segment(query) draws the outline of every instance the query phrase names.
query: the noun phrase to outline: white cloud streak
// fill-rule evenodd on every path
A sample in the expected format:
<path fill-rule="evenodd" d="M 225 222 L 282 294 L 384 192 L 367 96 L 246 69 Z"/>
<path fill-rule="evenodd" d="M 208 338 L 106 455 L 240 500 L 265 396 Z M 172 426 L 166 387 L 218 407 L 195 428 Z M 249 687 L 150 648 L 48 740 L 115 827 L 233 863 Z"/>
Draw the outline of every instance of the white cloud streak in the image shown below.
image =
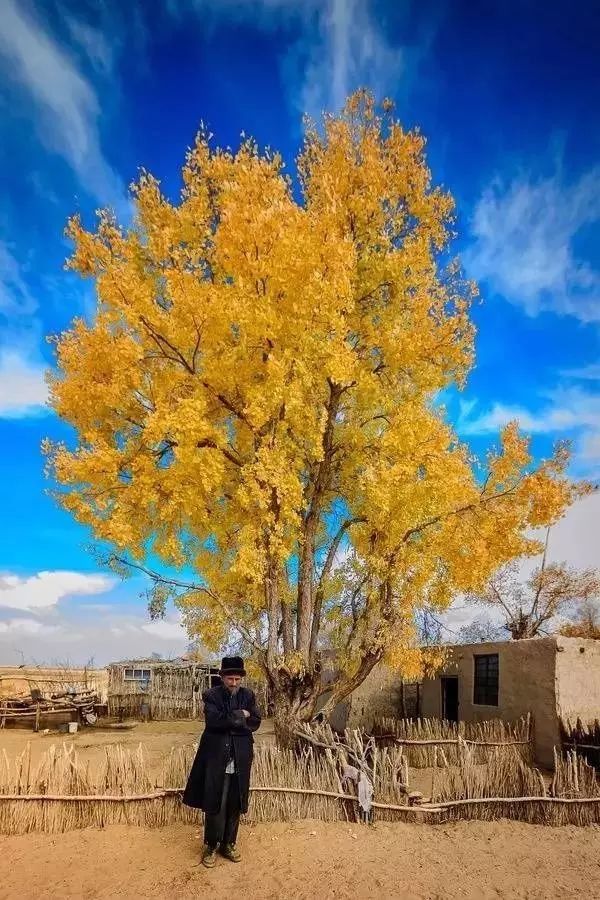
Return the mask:
<path fill-rule="evenodd" d="M 153 637 L 163 640 L 186 640 L 187 636 L 185 631 L 180 622 L 176 622 L 165 620 L 152 621 L 141 626 L 142 630 Z"/>
<path fill-rule="evenodd" d="M 338 112 L 349 94 L 360 87 L 369 87 L 380 99 L 394 92 L 405 65 L 404 50 L 391 44 L 375 17 L 372 4 L 367 0 L 234 0 L 179 0 L 168 0 L 166 9 L 179 24 L 192 7 L 206 27 L 208 16 L 219 22 L 223 20 L 248 22 L 264 31 L 275 32 L 290 24 L 299 36 L 287 43 L 282 61 L 292 104 L 298 110 L 318 119 L 323 111 Z"/>
<path fill-rule="evenodd" d="M 467 417 L 460 422 L 460 431 L 465 434 L 484 434 L 496 432 L 509 422 L 517 420 L 525 431 L 534 434 L 564 433 L 583 428 L 600 428 L 600 395 L 585 391 L 578 388 L 566 388 L 553 391 L 544 405 L 534 412 L 523 407 L 495 403 L 489 411 L 471 419 Z"/>
<path fill-rule="evenodd" d="M 4 63 L 5 76 L 15 79 L 32 100 L 36 108 L 35 125 L 39 137 L 48 148 L 62 156 L 72 169 L 83 188 L 103 203 L 118 203 L 123 194 L 123 187 L 119 178 L 105 158 L 101 146 L 99 131 L 100 105 L 93 87 L 77 68 L 70 56 L 61 48 L 41 22 L 25 11 L 24 5 L 13 0 L 4 0 L 2 7 L 2 26 L 0 30 L 0 57 Z"/>
<path fill-rule="evenodd" d="M 583 321 L 600 321 L 600 273 L 587 261 L 576 256 L 573 242 L 582 229 L 600 219 L 600 167 L 596 167 L 571 184 L 565 184 L 559 175 L 537 180 L 529 176 L 520 176 L 508 184 L 496 179 L 485 190 L 476 207 L 471 225 L 473 243 L 464 257 L 469 274 L 478 279 L 485 279 L 493 289 L 531 316 L 547 311 L 573 316 Z"/>
<path fill-rule="evenodd" d="M 22 268 L 8 243 L 0 239 L 0 314 L 8 318 L 14 316 L 23 317 L 29 315 L 37 309 L 37 302 L 31 293 L 22 273 Z"/>
<path fill-rule="evenodd" d="M 483 435 L 496 433 L 509 422 L 517 421 L 524 432 L 534 435 L 550 435 L 558 439 L 571 439 L 574 444 L 573 470 L 577 476 L 597 479 L 600 475 L 600 394 L 573 385 L 549 391 L 539 408 L 532 410 L 524 406 L 495 403 L 485 412 L 477 414 L 472 403 L 462 408 L 458 423 L 458 431 L 464 435 Z"/>
<path fill-rule="evenodd" d="M 114 579 L 101 574 L 85 574 L 69 571 L 43 571 L 29 577 L 22 577 L 11 574 L 0 575 L 0 607 L 16 610 L 48 610 L 57 606 L 65 597 L 94 595 L 108 592 L 116 584 Z"/>
<path fill-rule="evenodd" d="M 45 624 L 33 619 L 17 618 L 6 621 L 0 621 L 0 635 L 11 636 L 28 636 L 55 635 L 61 630 L 58 626 Z"/>
<path fill-rule="evenodd" d="M 15 419 L 33 415 L 49 413 L 51 409 L 47 406 L 48 390 L 45 378 L 45 367 L 43 363 L 13 351 L 0 351 L 0 419 Z"/>
<path fill-rule="evenodd" d="M 402 49 L 391 44 L 376 21 L 370 4 L 361 0 L 328 0 L 318 5 L 318 40 L 306 42 L 307 63 L 302 86 L 298 98 L 299 108 L 317 118 L 323 110 L 335 112 L 342 107 L 347 96 L 359 87 L 369 87 L 379 99 L 395 92 L 396 84 L 402 73 L 404 61 Z"/>

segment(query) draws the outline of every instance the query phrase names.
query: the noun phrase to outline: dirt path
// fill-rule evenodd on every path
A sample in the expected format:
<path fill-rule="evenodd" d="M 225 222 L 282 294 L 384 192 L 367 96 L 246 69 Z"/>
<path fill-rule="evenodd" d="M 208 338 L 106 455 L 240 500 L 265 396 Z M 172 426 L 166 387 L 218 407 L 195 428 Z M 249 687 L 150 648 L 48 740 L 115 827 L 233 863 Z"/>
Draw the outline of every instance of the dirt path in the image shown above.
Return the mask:
<path fill-rule="evenodd" d="M 477 898 L 539 898 L 600 897 L 600 828 L 549 828 L 505 821 L 495 823 L 473 822 L 433 827 L 381 823 L 373 828 L 305 821 L 300 823 L 246 826 L 239 837 L 244 859 L 238 866 L 221 859 L 213 871 L 198 865 L 199 838 L 197 829 L 185 827 L 145 830 L 115 826 L 102 830 L 88 830 L 60 835 L 31 835 L 0 838 L 0 900 L 48 900 L 59 897 L 81 900 L 140 900 L 184 900 L 201 897 L 216 900 L 239 896 L 247 900 L 325 900 L 329 898 Z"/>

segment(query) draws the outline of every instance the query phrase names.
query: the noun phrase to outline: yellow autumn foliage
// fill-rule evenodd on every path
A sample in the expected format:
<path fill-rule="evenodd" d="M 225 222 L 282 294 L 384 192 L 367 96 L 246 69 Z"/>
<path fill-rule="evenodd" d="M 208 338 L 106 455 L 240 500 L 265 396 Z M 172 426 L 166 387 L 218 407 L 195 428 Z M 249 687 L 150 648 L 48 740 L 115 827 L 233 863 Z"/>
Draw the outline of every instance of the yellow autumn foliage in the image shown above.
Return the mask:
<path fill-rule="evenodd" d="M 151 174 L 143 173 L 132 189 L 136 220 L 125 229 L 104 211 L 92 232 L 75 216 L 67 230 L 75 248 L 68 267 L 95 282 L 98 304 L 94 324 L 78 320 L 57 341 L 58 374 L 51 379 L 52 405 L 77 433 L 77 446 L 46 445 L 51 473 L 61 486 L 60 503 L 121 554 L 142 565 L 152 551 L 167 565 L 197 570 L 198 582 L 179 599 L 193 630 L 215 647 L 235 622 L 272 674 L 286 657 L 298 671 L 312 665 L 327 616 L 350 684 L 385 654 L 396 666 L 417 671 L 418 655 L 410 628 L 413 610 L 427 601 L 443 608 L 457 591 L 478 591 L 502 562 L 539 549 L 525 534 L 530 527 L 555 522 L 578 491 L 564 476 L 566 453 L 536 467 L 516 426 L 506 428 L 484 479 L 476 477 L 472 460 L 434 400 L 441 390 L 463 383 L 472 364 L 474 331 L 468 310 L 476 291 L 455 261 L 445 265 L 453 221 L 453 198 L 432 184 L 420 132 L 403 130 L 387 103 L 381 113 L 368 93 L 351 96 L 343 115 L 325 118 L 322 130 L 309 124 L 298 162 L 299 187 L 285 175 L 282 159 L 246 140 L 236 153 L 213 148 L 205 133 L 200 133 L 184 164 L 182 197 L 171 203 Z M 329 547 L 339 527 L 339 553 L 353 553 L 355 569 L 344 587 L 337 565 L 325 566 Z M 359 576 L 363 580 L 354 614 L 344 598 Z M 331 517 L 334 503 L 344 514 Z"/>

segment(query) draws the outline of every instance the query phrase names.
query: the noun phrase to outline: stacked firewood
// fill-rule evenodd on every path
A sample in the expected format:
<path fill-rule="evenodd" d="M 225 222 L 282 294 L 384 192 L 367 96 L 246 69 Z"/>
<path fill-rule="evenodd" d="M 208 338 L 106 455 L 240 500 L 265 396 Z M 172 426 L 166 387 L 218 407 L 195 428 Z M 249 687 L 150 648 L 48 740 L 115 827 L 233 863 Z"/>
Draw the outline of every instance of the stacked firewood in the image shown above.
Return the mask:
<path fill-rule="evenodd" d="M 95 711 L 100 702 L 98 695 L 93 689 L 87 689 L 75 693 L 65 692 L 52 694 L 50 702 L 56 705 L 59 704 L 69 705 L 77 711 L 78 715 L 78 721 L 84 724 L 95 724 L 97 716 Z"/>
<path fill-rule="evenodd" d="M 50 724 L 54 720 L 64 721 L 67 717 L 82 724 L 91 725 L 95 724 L 97 718 L 95 710 L 101 701 L 95 691 L 90 689 L 58 692 L 44 697 L 38 689 L 32 689 L 30 695 L 18 695 L 0 698 L 0 728 L 4 728 L 7 723 L 26 726 L 31 724 L 38 731 L 41 719 Z"/>

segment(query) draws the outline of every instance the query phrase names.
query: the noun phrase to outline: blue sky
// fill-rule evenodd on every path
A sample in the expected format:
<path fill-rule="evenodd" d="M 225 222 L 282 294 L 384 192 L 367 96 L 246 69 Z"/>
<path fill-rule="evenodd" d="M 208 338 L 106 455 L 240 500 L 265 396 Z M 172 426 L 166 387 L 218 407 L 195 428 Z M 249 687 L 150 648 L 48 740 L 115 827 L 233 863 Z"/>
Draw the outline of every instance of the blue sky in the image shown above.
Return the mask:
<path fill-rule="evenodd" d="M 241 131 L 282 152 L 291 170 L 302 135 L 302 113 L 338 109 L 347 93 L 360 85 L 395 100 L 399 117 L 408 126 L 419 125 L 427 138 L 433 176 L 456 196 L 458 214 L 456 250 L 481 288 L 483 303 L 473 310 L 478 329 L 476 366 L 463 395 L 448 397 L 449 414 L 477 453 L 495 441 L 499 426 L 516 415 L 533 436 L 536 455 L 547 454 L 556 438 L 571 438 L 574 446 L 573 474 L 600 479 L 600 121 L 597 110 L 600 87 L 600 8 L 584 0 L 540 4 L 534 0 L 383 2 L 370 0 L 166 0 L 162 3 L 104 0 L 3 0 L 0 46 L 0 428 L 4 477 L 0 483 L 0 663 L 30 659 L 104 659 L 140 652 L 174 653 L 186 644 L 174 614 L 165 623 L 148 623 L 137 583 L 114 585 L 85 549 L 90 537 L 46 496 L 40 445 L 43 436 L 62 437 L 66 430 L 45 408 L 44 368 L 53 362 L 45 337 L 66 327 L 74 315 L 93 314 L 93 289 L 62 270 L 69 249 L 62 234 L 67 216 L 78 210 L 89 224 L 97 207 L 111 204 L 122 217 L 128 214 L 127 187 L 141 166 L 151 170 L 175 199 L 183 157 L 203 119 L 220 145 L 237 145 Z M 573 519 L 582 533 L 563 528 L 565 539 L 555 553 L 569 556 L 588 541 L 590 562 L 598 559 L 598 544 L 589 540 L 600 509 L 593 497 Z"/>

